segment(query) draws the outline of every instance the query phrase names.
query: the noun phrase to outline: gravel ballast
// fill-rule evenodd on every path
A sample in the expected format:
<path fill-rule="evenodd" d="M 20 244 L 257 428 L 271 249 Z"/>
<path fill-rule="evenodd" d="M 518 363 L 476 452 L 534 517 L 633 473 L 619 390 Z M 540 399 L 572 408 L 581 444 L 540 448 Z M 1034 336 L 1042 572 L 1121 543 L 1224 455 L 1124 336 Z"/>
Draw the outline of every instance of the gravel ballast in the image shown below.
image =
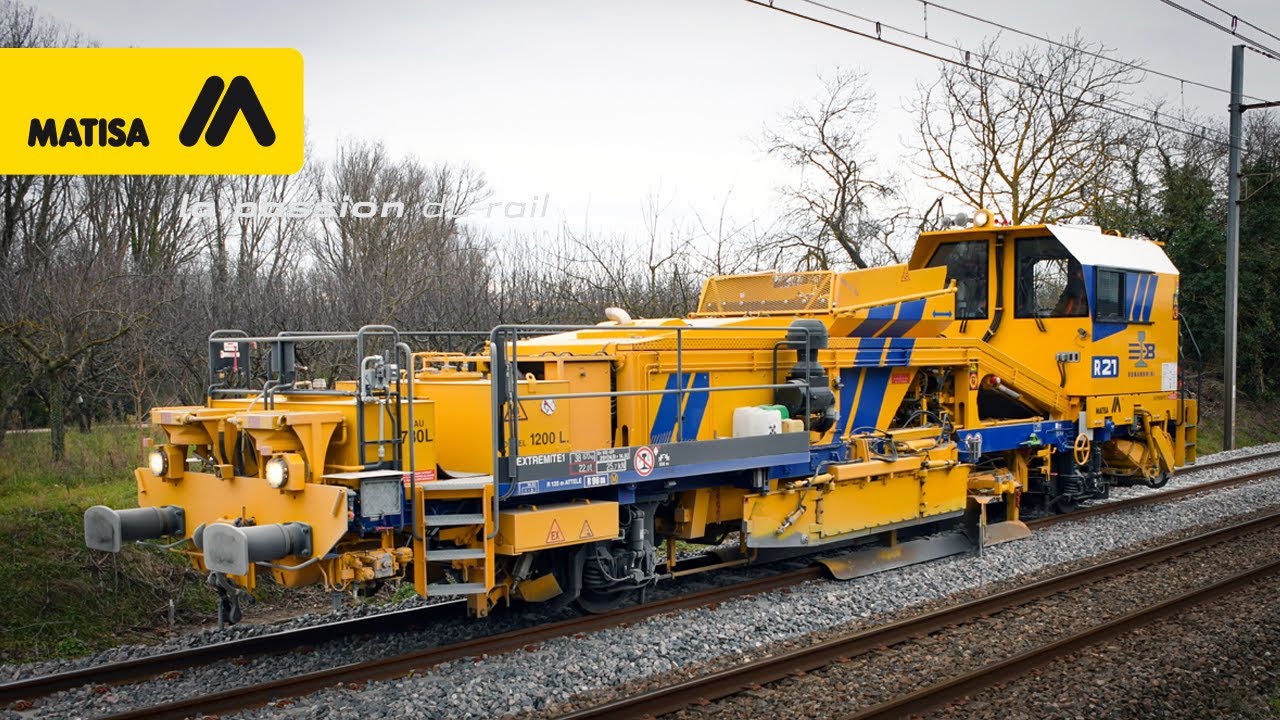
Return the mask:
<path fill-rule="evenodd" d="M 770 711 L 794 717 L 839 717 L 886 702 L 961 673 L 987 666 L 1078 632 L 1082 632 L 1134 610 L 1186 593 L 1273 560 L 1280 529 L 1273 528 L 1091 583 L 909 641 L 875 651 L 672 715 L 676 720 L 725 719 L 766 716 Z M 1110 673 L 1077 676 L 1067 687 L 1106 685 Z M 1028 709 L 1038 706 L 1036 687 L 1029 687 Z M 1043 709 L 1048 714 L 1062 710 L 1052 702 Z M 1054 696 L 1065 686 L 1052 686 Z"/>
<path fill-rule="evenodd" d="M 1269 479 L 1202 497 L 1079 522 L 1065 523 L 1037 532 L 1032 538 L 988 549 L 981 557 L 957 557 L 841 583 L 822 581 L 662 617 L 578 637 L 553 640 L 519 653 L 446 663 L 412 678 L 324 691 L 283 706 L 245 712 L 243 717 L 486 717 L 553 712 L 578 695 L 602 702 L 619 686 L 712 669 L 810 635 L 868 623 L 908 607 L 935 602 L 962 591 L 1101 556 L 1190 527 L 1200 526 L 1280 503 L 1280 479 Z M 399 653 L 554 619 L 565 615 L 518 619 L 508 612 L 481 622 L 462 620 L 448 627 L 387 637 L 349 639 L 297 653 L 181 671 L 171 678 L 96 691 L 88 689 L 71 690 L 43 700 L 21 717 L 84 717 L 300 672 L 331 665 Z M 237 634 L 269 632 L 282 626 L 240 626 L 224 632 L 187 636 L 151 648 L 122 648 L 107 656 L 51 666 L 67 668 L 226 639 Z M 1181 471 L 1169 487 L 1217 479 L 1267 467 L 1280 467 L 1280 459 L 1272 458 L 1229 468 Z M 46 666 L 7 669 L 11 678 L 51 668 Z M 288 621 L 283 627 L 328 620 L 330 616 L 311 616 Z M 1114 491 L 1113 497 L 1152 491 L 1134 488 Z M 729 580 L 750 575 L 745 571 L 725 575 Z M 1255 452 L 1280 448 L 1279 444 L 1249 449 Z M 1202 459 L 1207 463 L 1225 457 L 1221 455 Z"/>
<path fill-rule="evenodd" d="M 1272 576 L 1241 590 L 1055 662 L 1011 682 L 1001 689 L 985 691 L 928 715 L 936 720 L 969 718 L 1010 720 L 1062 718 L 1135 719 L 1157 718 L 1234 718 L 1263 720 L 1280 714 L 1280 577 Z M 1087 692 L 1080 692 L 1081 678 L 1087 678 Z"/>

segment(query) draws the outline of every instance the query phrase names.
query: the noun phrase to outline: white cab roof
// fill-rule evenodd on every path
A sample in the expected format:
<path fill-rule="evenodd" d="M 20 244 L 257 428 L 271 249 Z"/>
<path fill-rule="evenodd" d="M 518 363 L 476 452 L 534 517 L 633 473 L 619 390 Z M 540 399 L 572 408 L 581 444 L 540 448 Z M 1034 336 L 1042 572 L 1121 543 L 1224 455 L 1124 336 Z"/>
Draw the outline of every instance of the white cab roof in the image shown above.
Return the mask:
<path fill-rule="evenodd" d="M 1174 275 L 1179 275 L 1178 271 L 1160 246 L 1151 241 L 1104 234 L 1098 226 L 1084 225 L 1050 225 L 1045 226 L 1081 264 Z"/>

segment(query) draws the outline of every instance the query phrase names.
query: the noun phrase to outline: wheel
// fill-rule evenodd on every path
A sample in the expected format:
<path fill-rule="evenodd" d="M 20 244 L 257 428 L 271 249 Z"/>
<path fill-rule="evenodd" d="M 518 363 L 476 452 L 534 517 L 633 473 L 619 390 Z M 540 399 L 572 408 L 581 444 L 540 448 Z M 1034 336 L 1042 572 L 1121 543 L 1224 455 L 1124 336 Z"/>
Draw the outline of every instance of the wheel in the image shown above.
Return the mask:
<path fill-rule="evenodd" d="M 603 614 L 616 609 L 629 601 L 634 595 L 636 591 L 630 591 L 611 593 L 598 593 L 584 588 L 575 602 L 581 610 L 590 614 Z"/>
<path fill-rule="evenodd" d="M 576 603 L 578 607 L 588 613 L 595 614 L 609 612 L 626 603 L 636 593 L 618 587 L 619 583 L 615 578 L 618 570 L 612 541 L 601 541 L 586 547 L 585 552 L 580 555 L 582 584 Z"/>
<path fill-rule="evenodd" d="M 1156 489 L 1163 487 L 1167 484 L 1170 478 L 1170 473 L 1166 472 L 1161 472 L 1155 476 L 1147 478 L 1146 483 L 1149 488 Z"/>
<path fill-rule="evenodd" d="M 1059 495 L 1052 500 L 1051 504 L 1054 511 L 1060 514 L 1066 514 L 1075 511 L 1079 506 L 1079 501 L 1074 496 L 1066 495 Z"/>

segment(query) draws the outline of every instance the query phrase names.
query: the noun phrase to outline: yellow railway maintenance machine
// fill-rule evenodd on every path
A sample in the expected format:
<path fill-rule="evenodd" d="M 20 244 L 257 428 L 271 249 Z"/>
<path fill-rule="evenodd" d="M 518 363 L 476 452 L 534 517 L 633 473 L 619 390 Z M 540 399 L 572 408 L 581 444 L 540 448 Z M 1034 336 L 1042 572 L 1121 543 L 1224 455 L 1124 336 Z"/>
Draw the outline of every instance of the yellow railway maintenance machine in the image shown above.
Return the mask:
<path fill-rule="evenodd" d="M 265 573 L 286 587 L 320 582 L 334 592 L 366 589 L 389 580 L 412 581 L 420 595 L 464 595 L 478 617 L 503 600 L 574 602 L 590 611 L 607 610 L 669 576 L 845 545 L 853 552 L 824 562 L 841 578 L 1026 536 L 1022 507 L 1068 510 L 1120 483 L 1163 484 L 1174 468 L 1195 459 L 1196 403 L 1179 392 L 1177 272 L 1158 245 L 1081 226 L 995 226 L 989 220 L 973 227 L 922 234 L 908 264 L 848 272 L 769 273 L 710 278 L 689 318 L 633 320 L 616 308 L 596 327 L 495 327 L 480 352 L 413 351 L 406 340 L 424 335 L 371 326 L 354 333 L 250 337 L 228 330 L 210 336 L 210 387 L 205 405 L 153 409 L 151 418 L 169 437 L 136 473 L 139 509 L 90 508 L 84 516 L 87 545 L 115 552 L 125 541 L 170 537 L 222 594 L 224 615 L 234 622 L 241 598 Z M 335 343 L 354 343 L 354 379 L 307 378 L 298 356 Z M 716 544 L 739 532 L 737 550 L 677 563 L 675 541 Z"/>

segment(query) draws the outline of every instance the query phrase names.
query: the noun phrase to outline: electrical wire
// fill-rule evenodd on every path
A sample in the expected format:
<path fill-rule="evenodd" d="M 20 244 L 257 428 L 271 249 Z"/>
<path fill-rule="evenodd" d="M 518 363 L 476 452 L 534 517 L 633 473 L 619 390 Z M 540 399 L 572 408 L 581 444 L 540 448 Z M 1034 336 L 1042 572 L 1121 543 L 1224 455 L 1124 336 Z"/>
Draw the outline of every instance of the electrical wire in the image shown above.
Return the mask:
<path fill-rule="evenodd" d="M 1273 60 L 1280 60 L 1280 50 L 1275 50 L 1241 34 L 1232 28 L 1221 24 L 1203 15 L 1172 0 L 1160 0 L 1161 2 L 1190 16 L 1237 38 L 1245 42 L 1248 47 L 1258 53 Z"/>
<path fill-rule="evenodd" d="M 978 72 L 991 77 L 1027 87 L 1036 87 L 1024 81 L 989 69 L 970 66 L 961 61 L 936 54 L 920 48 L 890 40 L 810 15 L 784 8 L 763 0 L 744 0 L 751 4 L 826 27 L 870 40 L 928 58 Z M 1207 137 L 1184 128 L 1163 123 L 1153 118 L 1144 118 L 1100 103 L 1079 98 L 1073 98 L 1081 105 L 1105 111 L 1138 122 L 1149 124 L 1155 127 L 1195 138 L 1199 138 L 1223 147 L 1229 147 L 1229 142 Z M 1041 87 L 1036 89 L 1064 98 L 1070 98 L 1064 93 Z"/>
<path fill-rule="evenodd" d="M 919 0 L 924 4 L 967 19 L 989 25 L 1008 32 L 1062 48 L 1077 50 L 1087 55 L 1167 79 L 1228 95 L 1232 94 L 1229 89 L 1181 77 L 1176 75 L 1147 68 L 1139 64 L 1118 59 L 1105 54 L 1082 49 L 1078 49 L 1059 41 L 1016 28 L 959 10 L 945 6 L 931 0 Z M 1263 98 L 1246 95 L 1242 97 L 1263 102 Z"/>
<path fill-rule="evenodd" d="M 814 0 L 798 0 L 810 5 L 822 8 L 838 14 L 872 24 L 879 30 L 886 28 L 905 35 L 962 53 L 967 58 L 972 54 L 984 59 L 997 63 L 1007 69 L 1016 71 L 1016 66 L 999 58 L 972 52 L 958 45 L 954 45 L 898 27 L 882 22 Z M 1157 109 L 1128 101 L 1121 98 L 1112 98 L 1112 102 L 1120 104 L 1135 110 L 1165 118 L 1169 122 L 1178 122 L 1200 130 L 1202 135 L 1208 133 L 1220 135 L 1221 130 L 1161 112 Z M 1142 72 L 1147 72 L 1138 65 L 1114 59 L 1098 53 L 1052 41 L 1046 41 L 1066 49 L 1079 52 L 1126 67 L 1134 68 Z M 1066 82 L 1067 86 L 1082 92 L 1091 92 L 1086 88 Z M 926 7 L 932 3 L 920 0 Z M 949 9 L 934 5 L 945 10 Z"/>
<path fill-rule="evenodd" d="M 1232 18 L 1233 34 L 1234 28 L 1237 23 L 1243 24 L 1258 31 L 1275 40 L 1280 41 L 1280 37 L 1248 21 L 1241 18 L 1236 14 L 1231 12 L 1220 6 L 1215 4 L 1209 0 L 1199 0 L 1204 4 Z"/>

